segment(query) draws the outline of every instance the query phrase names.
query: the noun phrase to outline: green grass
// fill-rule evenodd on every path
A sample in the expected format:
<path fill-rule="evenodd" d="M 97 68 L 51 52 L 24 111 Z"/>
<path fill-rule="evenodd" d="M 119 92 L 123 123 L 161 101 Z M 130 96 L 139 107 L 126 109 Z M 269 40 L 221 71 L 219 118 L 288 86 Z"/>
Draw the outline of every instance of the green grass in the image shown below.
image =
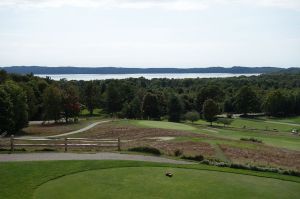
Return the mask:
<path fill-rule="evenodd" d="M 174 130 L 180 130 L 189 131 L 196 130 L 196 128 L 192 126 L 185 124 L 181 123 L 167 122 L 163 121 L 159 121 L 141 120 L 130 120 L 126 121 L 123 121 L 124 123 L 127 122 L 127 124 L 130 124 L 135 125 L 140 127 L 153 128 L 169 129 Z"/>
<path fill-rule="evenodd" d="M 299 124 L 300 126 L 300 116 L 298 116 L 296 117 L 281 118 L 268 118 L 271 120 L 281 122 L 296 124 Z"/>
<path fill-rule="evenodd" d="M 277 180 L 266 178 L 260 178 L 252 176 L 242 176 L 239 174 L 235 174 L 201 171 L 193 169 L 166 168 L 152 167 L 141 167 L 139 168 L 123 168 L 88 171 L 66 176 L 49 182 L 39 187 L 36 191 L 34 195 L 36 199 L 71 198 L 87 198 L 91 199 L 95 198 L 138 198 L 170 198 L 174 199 L 179 198 L 199 198 L 200 196 L 204 198 L 235 198 L 239 197 L 246 198 L 296 198 L 300 192 L 300 183 L 284 182 Z M 166 171 L 170 171 L 175 175 L 171 178 L 164 176 Z"/>
<path fill-rule="evenodd" d="M 268 119 L 264 118 L 260 119 L 252 119 L 236 118 L 231 125 L 230 124 L 231 129 L 227 128 L 224 129 L 222 124 L 214 123 L 214 127 L 213 131 L 209 131 L 206 129 L 212 129 L 208 126 L 208 123 L 202 120 L 197 121 L 196 124 L 199 124 L 203 126 L 198 126 L 198 129 L 203 133 L 217 137 L 238 140 L 243 137 L 248 138 L 254 137 L 263 141 L 263 143 L 271 146 L 284 148 L 294 150 L 300 150 L 300 137 L 291 135 L 290 131 L 296 127 L 291 125 L 286 124 L 272 123 L 267 123 L 275 121 L 272 119 Z M 269 130 L 276 129 L 282 132 L 274 132 L 265 131 L 267 126 Z M 243 126 L 246 126 L 246 129 L 243 129 Z M 295 121 L 295 117 L 291 119 Z M 250 129 L 257 129 L 254 131 Z"/>
<path fill-rule="evenodd" d="M 293 136 L 275 133 L 273 134 L 261 132 L 236 130 L 221 129 L 220 128 L 218 133 L 210 132 L 208 133 L 217 137 L 227 138 L 237 140 L 241 140 L 239 139 L 243 137 L 246 138 L 251 138 L 253 137 L 262 140 L 264 144 L 270 145 L 271 146 L 285 148 L 293 150 L 300 150 L 300 137 L 298 136 Z"/>
<path fill-rule="evenodd" d="M 84 109 L 80 111 L 80 116 L 89 116 L 90 115 L 90 111 L 89 113 L 88 109 Z M 100 115 L 102 114 L 102 109 L 94 109 L 93 114 L 93 115 L 97 115 L 95 116 Z"/>
<path fill-rule="evenodd" d="M 299 128 L 300 128 L 300 126 L 294 126 L 298 124 L 300 125 L 300 122 L 297 122 L 298 118 L 284 119 L 281 120 L 277 119 L 264 118 L 266 117 L 262 118 L 253 119 L 239 118 L 235 118 L 231 124 L 230 127 L 241 128 L 253 129 L 262 130 L 274 131 L 275 129 L 278 131 L 291 133 L 292 129 Z M 203 120 L 200 120 L 194 123 L 198 124 L 206 125 L 210 124 Z M 215 126 L 223 126 L 223 124 L 219 124 L 215 122 L 212 124 Z M 282 122 L 280 123 L 275 123 L 277 122 Z"/>
<path fill-rule="evenodd" d="M 204 165 L 176 165 L 157 163 L 126 161 L 43 161 L 41 162 L 22 162 L 0 163 L 0 198 L 11 199 L 52 198 L 148 198 L 214 198 L 297 198 L 300 193 L 300 177 L 288 176 L 273 173 L 259 172 L 227 168 L 216 167 Z M 164 176 L 165 171 L 170 171 L 174 173 L 173 179 Z"/>

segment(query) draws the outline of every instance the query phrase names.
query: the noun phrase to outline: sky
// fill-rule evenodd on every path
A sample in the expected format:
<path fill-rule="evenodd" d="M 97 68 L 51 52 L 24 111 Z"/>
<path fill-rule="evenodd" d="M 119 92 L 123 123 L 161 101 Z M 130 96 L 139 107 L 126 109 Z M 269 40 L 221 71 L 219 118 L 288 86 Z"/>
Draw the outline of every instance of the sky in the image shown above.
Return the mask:
<path fill-rule="evenodd" d="M 249 66 L 300 67 L 300 0 L 0 0 L 0 66 L 25 65 L 54 66 L 84 66 L 95 67 L 105 66 L 128 67 L 172 67 Z"/>

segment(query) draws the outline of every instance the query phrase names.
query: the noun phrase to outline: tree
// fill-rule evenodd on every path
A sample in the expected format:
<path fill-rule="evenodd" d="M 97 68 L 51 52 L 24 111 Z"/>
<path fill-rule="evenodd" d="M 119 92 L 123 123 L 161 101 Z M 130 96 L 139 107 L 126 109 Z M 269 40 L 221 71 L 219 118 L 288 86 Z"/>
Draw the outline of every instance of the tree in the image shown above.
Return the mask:
<path fill-rule="evenodd" d="M 300 115 L 300 91 L 298 91 L 294 94 L 295 98 L 295 113 L 296 115 Z"/>
<path fill-rule="evenodd" d="M 76 119 L 79 114 L 80 110 L 79 95 L 78 91 L 76 87 L 70 84 L 67 84 L 64 88 L 62 96 L 62 101 L 63 109 L 66 121 L 67 124 L 69 120 L 69 118 L 74 118 L 76 121 Z"/>
<path fill-rule="evenodd" d="M 28 111 L 28 116 L 29 120 L 32 120 L 37 113 L 38 111 L 39 106 L 38 101 L 36 97 L 33 89 L 30 85 L 26 84 L 25 84 L 23 85 L 22 86 L 22 87 L 26 94 L 27 99 Z"/>
<path fill-rule="evenodd" d="M 4 132 L 10 133 L 12 128 L 13 130 L 14 128 L 14 126 L 15 124 L 13 120 L 13 105 L 9 96 L 9 95 L 1 85 L 0 87 L 0 134 Z"/>
<path fill-rule="evenodd" d="M 219 108 L 217 103 L 213 100 L 211 99 L 209 99 L 205 101 L 203 105 L 203 115 L 206 121 L 211 123 L 211 127 L 212 126 L 212 122 L 216 120 L 217 119 L 216 116 L 219 112 Z"/>
<path fill-rule="evenodd" d="M 245 114 L 243 115 L 247 115 L 247 113 L 252 112 L 258 111 L 259 105 L 260 107 L 258 98 L 256 94 L 252 88 L 248 86 L 243 86 L 238 92 L 235 99 L 235 104 L 238 111 L 239 112 Z"/>
<path fill-rule="evenodd" d="M 191 112 L 187 112 L 185 115 L 185 119 L 191 121 L 192 123 L 198 120 L 199 120 L 200 117 L 198 112 L 194 111 L 189 111 Z"/>
<path fill-rule="evenodd" d="M 172 94 L 169 99 L 168 104 L 168 120 L 172 122 L 180 122 L 181 116 L 181 115 L 183 108 L 182 104 L 180 100 L 176 95 Z"/>
<path fill-rule="evenodd" d="M 121 110 L 122 108 L 122 96 L 120 95 L 119 88 L 120 87 L 116 82 L 113 82 L 109 83 L 106 89 L 106 107 L 108 112 L 111 113 L 115 113 Z"/>
<path fill-rule="evenodd" d="M 14 125 L 11 131 L 15 133 L 26 126 L 27 126 L 28 122 L 28 108 L 26 95 L 23 89 L 14 82 L 12 81 L 8 81 L 4 84 L 4 88 L 7 93 L 8 94 L 12 104 L 12 109 L 13 115 L 12 120 L 14 121 Z"/>
<path fill-rule="evenodd" d="M 235 109 L 234 104 L 234 99 L 232 98 L 229 98 L 225 99 L 223 107 L 223 111 L 227 113 L 233 113 Z"/>
<path fill-rule="evenodd" d="M 286 114 L 286 108 L 285 110 L 286 102 L 287 101 L 285 96 L 281 91 L 277 90 L 269 93 L 268 94 L 264 104 L 265 111 L 266 111 L 268 115 L 277 116 L 281 116 Z"/>
<path fill-rule="evenodd" d="M 143 117 L 145 118 L 152 119 L 159 119 L 160 117 L 160 113 L 158 99 L 156 95 L 151 93 L 146 93 L 143 99 L 142 108 Z"/>
<path fill-rule="evenodd" d="M 90 115 L 93 115 L 93 112 L 97 105 L 98 97 L 100 92 L 99 91 L 95 82 L 91 81 L 89 81 L 86 86 L 84 92 L 85 103 L 87 108 L 90 113 Z"/>
<path fill-rule="evenodd" d="M 5 70 L 1 70 L 0 68 L 0 84 L 5 82 L 8 78 L 7 72 Z"/>
<path fill-rule="evenodd" d="M 51 87 L 46 88 L 43 94 L 43 98 L 44 114 L 44 120 L 53 120 L 56 122 L 60 119 L 62 110 L 62 92 L 58 87 L 54 86 L 49 86 Z"/>
<path fill-rule="evenodd" d="M 123 107 L 122 112 L 124 116 L 124 117 L 129 118 L 135 118 L 133 119 L 141 118 L 142 115 L 141 110 L 141 99 L 140 101 L 139 97 L 135 97 L 129 104 L 127 102 Z"/>
<path fill-rule="evenodd" d="M 203 87 L 197 95 L 196 100 L 196 108 L 198 112 L 200 112 L 202 111 L 203 103 L 208 99 L 212 99 L 217 102 L 223 101 L 224 93 L 219 86 L 215 85 L 209 85 L 204 87 Z"/>

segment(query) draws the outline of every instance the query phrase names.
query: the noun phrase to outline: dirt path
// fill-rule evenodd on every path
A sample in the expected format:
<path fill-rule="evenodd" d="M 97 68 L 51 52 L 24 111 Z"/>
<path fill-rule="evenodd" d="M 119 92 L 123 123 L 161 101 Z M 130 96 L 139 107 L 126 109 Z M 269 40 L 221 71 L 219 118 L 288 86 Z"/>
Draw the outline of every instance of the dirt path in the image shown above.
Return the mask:
<path fill-rule="evenodd" d="M 73 131 L 66 133 L 57 135 L 49 136 L 47 137 L 50 138 L 62 137 L 75 134 L 83 132 L 88 130 L 94 127 L 99 124 L 110 122 L 110 120 L 104 120 L 106 121 L 101 121 L 93 123 L 81 129 L 74 131 Z"/>
<path fill-rule="evenodd" d="M 99 121 L 91 124 L 81 129 L 73 131 L 66 133 L 56 135 L 48 136 L 22 136 L 18 138 L 21 138 L 27 139 L 42 138 L 57 138 L 66 136 L 75 134 L 83 132 L 88 130 L 94 127 L 99 124 L 110 122 L 112 120 L 107 120 L 103 121 Z"/>
<path fill-rule="evenodd" d="M 157 162 L 161 163 L 184 164 L 193 164 L 195 163 L 185 161 L 175 160 L 160 157 L 152 156 L 137 155 L 125 154 L 114 153 L 102 152 L 103 153 L 88 154 L 78 153 L 80 154 L 72 153 L 34 153 L 12 154 L 0 154 L 0 162 L 24 161 L 35 161 L 58 160 L 125 160 L 140 161 Z"/>

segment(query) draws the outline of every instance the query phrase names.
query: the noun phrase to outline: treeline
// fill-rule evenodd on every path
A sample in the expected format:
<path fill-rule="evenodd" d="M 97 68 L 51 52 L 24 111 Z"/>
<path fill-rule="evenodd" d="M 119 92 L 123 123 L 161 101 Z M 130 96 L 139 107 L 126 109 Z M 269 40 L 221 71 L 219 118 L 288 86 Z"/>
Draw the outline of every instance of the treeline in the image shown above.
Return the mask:
<path fill-rule="evenodd" d="M 196 120 L 200 116 L 211 122 L 215 119 L 215 114 L 226 113 L 240 113 L 246 115 L 250 113 L 265 113 L 271 116 L 277 116 L 300 115 L 300 74 L 279 74 L 244 77 L 198 79 L 158 79 L 132 78 L 121 80 L 77 81 L 68 81 L 64 80 L 54 81 L 49 78 L 39 78 L 32 75 L 24 75 L 8 74 L 4 71 L 0 71 L 0 132 L 15 133 L 25 126 L 29 120 L 53 120 L 76 121 L 81 109 L 88 109 L 91 115 L 96 108 L 100 108 L 108 115 L 122 118 L 147 119 L 159 120 L 164 119 L 177 122 L 186 118 L 192 121 Z"/>

